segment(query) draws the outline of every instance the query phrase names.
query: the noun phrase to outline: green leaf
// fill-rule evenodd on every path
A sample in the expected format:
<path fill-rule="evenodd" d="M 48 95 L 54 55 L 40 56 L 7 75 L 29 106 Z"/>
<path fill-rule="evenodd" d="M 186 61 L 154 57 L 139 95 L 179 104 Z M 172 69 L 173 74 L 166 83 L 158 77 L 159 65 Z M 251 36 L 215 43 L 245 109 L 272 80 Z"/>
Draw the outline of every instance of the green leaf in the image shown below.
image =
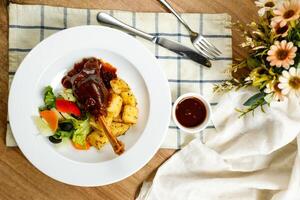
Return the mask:
<path fill-rule="evenodd" d="M 47 106 L 40 106 L 39 109 L 40 112 L 46 110 L 48 110 Z"/>
<path fill-rule="evenodd" d="M 284 68 L 281 68 L 276 67 L 272 68 L 273 72 L 279 74 L 283 73 L 281 72 L 284 71 Z"/>
<path fill-rule="evenodd" d="M 55 135 L 53 135 L 56 139 L 69 138 L 71 138 L 73 135 L 74 131 L 73 130 L 71 131 L 64 131 L 60 130 L 56 132 Z"/>
<path fill-rule="evenodd" d="M 76 99 L 73 94 L 73 90 L 71 89 L 66 89 L 62 90 L 59 94 L 61 97 L 62 95 L 62 98 L 69 101 L 76 102 Z"/>
<path fill-rule="evenodd" d="M 259 66 L 260 64 L 260 63 L 257 59 L 250 57 L 248 57 L 247 60 L 247 66 L 250 68 L 254 68 Z"/>
<path fill-rule="evenodd" d="M 258 93 L 249 98 L 243 105 L 246 106 L 251 106 L 256 104 L 263 99 L 264 99 L 265 95 L 265 93 L 261 92 L 262 93 Z"/>
<path fill-rule="evenodd" d="M 44 98 L 45 108 L 46 106 L 49 110 L 50 109 L 55 107 L 55 105 L 56 98 L 53 92 L 53 90 L 51 86 L 47 86 L 46 88 L 45 86 L 44 93 Z"/>
<path fill-rule="evenodd" d="M 87 119 L 83 121 L 81 120 L 77 120 L 72 123 L 74 123 L 75 131 L 72 137 L 72 141 L 76 144 L 82 145 L 82 146 L 86 145 L 86 138 L 89 133 L 90 133 L 91 129 L 89 122 L 89 118 L 87 118 Z"/>
<path fill-rule="evenodd" d="M 273 100 L 274 93 L 271 93 L 267 94 L 264 98 L 264 99 L 266 103 L 270 104 Z"/>

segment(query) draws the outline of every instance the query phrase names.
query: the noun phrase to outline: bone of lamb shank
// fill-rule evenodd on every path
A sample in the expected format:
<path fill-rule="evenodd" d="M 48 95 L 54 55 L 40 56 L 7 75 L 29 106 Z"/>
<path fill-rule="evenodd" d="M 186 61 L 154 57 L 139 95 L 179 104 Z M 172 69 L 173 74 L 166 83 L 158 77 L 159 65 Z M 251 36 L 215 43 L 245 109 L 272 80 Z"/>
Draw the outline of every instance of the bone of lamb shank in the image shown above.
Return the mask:
<path fill-rule="evenodd" d="M 103 128 L 106 135 L 116 154 L 121 155 L 124 151 L 124 144 L 117 139 L 111 132 L 105 122 L 104 117 L 107 113 L 106 109 L 107 109 L 108 102 L 110 95 L 108 90 L 110 86 L 109 81 L 116 77 L 116 69 L 109 66 L 105 67 L 102 62 L 98 59 L 94 58 L 89 58 L 87 59 L 83 59 L 82 62 L 75 64 L 74 68 L 62 79 L 62 83 L 64 87 L 73 89 L 74 96 L 76 97 L 80 105 L 85 111 L 90 113 L 94 116 L 96 120 Z"/>

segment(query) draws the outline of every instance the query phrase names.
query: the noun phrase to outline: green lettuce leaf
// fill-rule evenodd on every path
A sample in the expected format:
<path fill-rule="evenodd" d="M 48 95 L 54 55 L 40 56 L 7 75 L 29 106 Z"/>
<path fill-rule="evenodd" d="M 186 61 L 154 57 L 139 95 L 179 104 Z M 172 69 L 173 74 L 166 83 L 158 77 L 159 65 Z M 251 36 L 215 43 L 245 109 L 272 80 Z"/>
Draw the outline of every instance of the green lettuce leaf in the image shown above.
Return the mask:
<path fill-rule="evenodd" d="M 48 109 L 55 108 L 55 104 L 56 98 L 53 92 L 53 90 L 51 86 L 47 86 L 46 88 L 45 86 L 44 93 L 44 99 L 45 107 Z"/>
<path fill-rule="evenodd" d="M 73 143 L 78 144 L 82 146 L 85 146 L 86 144 L 86 139 L 87 135 L 91 132 L 91 128 L 89 122 L 89 118 L 85 119 L 87 120 L 73 120 L 73 123 L 75 131 L 72 138 Z"/>
<path fill-rule="evenodd" d="M 71 89 L 65 89 L 63 90 L 62 90 L 59 94 L 62 98 L 69 101 L 76 102 L 76 99 L 74 95 L 73 94 L 73 90 Z"/>

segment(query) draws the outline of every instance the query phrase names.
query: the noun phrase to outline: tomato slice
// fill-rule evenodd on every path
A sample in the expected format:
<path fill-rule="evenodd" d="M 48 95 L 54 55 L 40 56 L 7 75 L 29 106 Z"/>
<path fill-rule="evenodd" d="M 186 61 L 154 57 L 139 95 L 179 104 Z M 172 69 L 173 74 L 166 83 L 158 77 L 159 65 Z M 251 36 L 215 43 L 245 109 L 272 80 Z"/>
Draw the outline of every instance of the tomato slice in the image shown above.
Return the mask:
<path fill-rule="evenodd" d="M 62 99 L 56 99 L 56 107 L 57 111 L 66 113 L 75 115 L 75 116 L 79 117 L 81 114 L 79 107 L 74 102 Z"/>

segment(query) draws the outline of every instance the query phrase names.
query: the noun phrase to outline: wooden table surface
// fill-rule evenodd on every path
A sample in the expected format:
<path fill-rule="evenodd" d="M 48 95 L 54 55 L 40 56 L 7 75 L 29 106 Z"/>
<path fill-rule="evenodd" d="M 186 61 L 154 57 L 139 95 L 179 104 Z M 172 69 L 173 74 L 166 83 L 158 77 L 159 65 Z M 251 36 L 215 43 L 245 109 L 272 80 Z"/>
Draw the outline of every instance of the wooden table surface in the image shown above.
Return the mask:
<path fill-rule="evenodd" d="M 20 200 L 24 199 L 70 199 L 75 200 L 79 199 L 116 200 L 121 200 L 134 199 L 142 182 L 148 178 L 151 174 L 153 175 L 157 168 L 175 152 L 174 150 L 160 149 L 149 163 L 136 173 L 124 180 L 108 186 L 89 188 L 70 186 L 56 181 L 43 174 L 31 165 L 26 159 L 17 147 L 9 148 L 5 147 L 5 137 L 7 113 L 8 81 L 8 19 L 7 6 L 10 2 L 24 4 L 41 4 L 81 8 L 91 8 L 157 12 L 166 12 L 156 0 L 92 0 L 88 1 L 72 0 L 15 0 L 11 1 L 5 0 L 0 0 L 0 77 L 0 200 L 9 200 L 16 199 Z M 248 22 L 256 19 L 256 8 L 252 0 L 168 0 L 178 12 L 202 12 L 211 13 L 228 12 L 232 17 L 233 21 L 238 20 L 242 22 Z M 235 58 L 241 56 L 245 53 L 237 46 L 241 41 L 236 31 L 233 31 L 233 54 Z"/>

